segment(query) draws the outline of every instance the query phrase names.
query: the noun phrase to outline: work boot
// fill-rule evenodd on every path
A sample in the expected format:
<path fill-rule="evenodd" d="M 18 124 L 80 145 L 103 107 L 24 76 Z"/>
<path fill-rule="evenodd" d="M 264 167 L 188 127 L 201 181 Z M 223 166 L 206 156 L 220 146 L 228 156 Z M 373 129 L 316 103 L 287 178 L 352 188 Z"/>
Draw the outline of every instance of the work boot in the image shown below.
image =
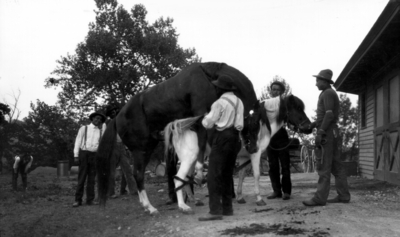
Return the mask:
<path fill-rule="evenodd" d="M 348 203 L 351 201 L 349 200 L 342 200 L 338 197 L 340 196 L 336 196 L 336 197 L 332 199 L 328 199 L 327 202 L 328 203 Z"/>
<path fill-rule="evenodd" d="M 282 199 L 285 200 L 289 200 L 290 198 L 290 194 L 286 193 L 284 193 Z"/>
<path fill-rule="evenodd" d="M 312 199 L 308 200 L 301 202 L 306 206 L 312 207 L 315 206 L 325 206 L 325 204 L 321 204 L 317 203 Z"/>
<path fill-rule="evenodd" d="M 222 220 L 223 216 L 222 215 L 218 215 L 208 214 L 207 215 L 203 217 L 199 217 L 198 220 L 201 221 L 209 221 L 218 220 Z"/>
<path fill-rule="evenodd" d="M 77 207 L 82 205 L 82 203 L 80 202 L 74 202 L 72 206 L 73 207 Z"/>
<path fill-rule="evenodd" d="M 273 199 L 280 198 L 283 196 L 281 195 L 283 194 L 274 192 L 269 196 L 268 195 L 267 199 Z"/>

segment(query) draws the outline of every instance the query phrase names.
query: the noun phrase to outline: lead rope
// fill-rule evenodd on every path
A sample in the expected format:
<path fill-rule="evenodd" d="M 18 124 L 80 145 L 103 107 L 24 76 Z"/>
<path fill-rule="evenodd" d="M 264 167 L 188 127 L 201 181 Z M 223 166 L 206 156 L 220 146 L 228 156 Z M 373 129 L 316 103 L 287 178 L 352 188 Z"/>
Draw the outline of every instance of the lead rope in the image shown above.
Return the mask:
<path fill-rule="evenodd" d="M 283 150 L 287 148 L 292 144 L 294 140 L 294 136 L 296 132 L 294 132 L 292 136 L 292 137 L 289 142 L 285 147 L 281 148 L 273 148 L 269 143 L 269 147 L 273 150 L 274 150 L 278 151 Z M 272 137 L 271 138 L 272 140 Z"/>

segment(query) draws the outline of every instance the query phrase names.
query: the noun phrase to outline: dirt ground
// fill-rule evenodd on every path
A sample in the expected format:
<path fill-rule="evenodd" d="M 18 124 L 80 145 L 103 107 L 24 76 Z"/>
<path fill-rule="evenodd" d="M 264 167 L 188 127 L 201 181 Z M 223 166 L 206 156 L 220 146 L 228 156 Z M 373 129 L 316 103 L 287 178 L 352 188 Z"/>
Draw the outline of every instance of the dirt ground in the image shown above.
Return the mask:
<path fill-rule="evenodd" d="M 164 205 L 167 199 L 167 185 L 164 178 L 148 178 L 146 186 L 151 203 L 161 212 L 159 216 L 151 216 L 140 206 L 137 195 L 121 197 L 108 201 L 105 209 L 95 206 L 72 207 L 77 179 L 76 174 L 66 178 L 58 179 L 54 168 L 40 166 L 28 175 L 29 186 L 27 192 L 11 192 L 11 174 L 0 174 L 0 237 L 11 236 L 63 236 L 184 236 L 208 237 L 217 236 L 362 236 L 400 236 L 400 187 L 383 182 L 356 177 L 349 177 L 352 199 L 349 204 L 332 204 L 321 207 L 306 208 L 300 202 L 313 196 L 318 176 L 314 173 L 298 173 L 292 174 L 293 191 L 291 200 L 267 200 L 265 196 L 272 192 L 268 176 L 261 176 L 261 190 L 267 205 L 260 207 L 256 206 L 252 178 L 247 176 L 244 186 L 246 204 L 234 204 L 234 216 L 224 217 L 223 221 L 199 222 L 198 218 L 208 212 L 207 188 L 197 188 L 196 195 L 202 199 L 206 205 L 201 207 L 195 207 L 191 202 L 195 215 L 182 215 L 176 205 L 169 206 Z M 331 188 L 331 197 L 335 196 L 334 186 Z"/>

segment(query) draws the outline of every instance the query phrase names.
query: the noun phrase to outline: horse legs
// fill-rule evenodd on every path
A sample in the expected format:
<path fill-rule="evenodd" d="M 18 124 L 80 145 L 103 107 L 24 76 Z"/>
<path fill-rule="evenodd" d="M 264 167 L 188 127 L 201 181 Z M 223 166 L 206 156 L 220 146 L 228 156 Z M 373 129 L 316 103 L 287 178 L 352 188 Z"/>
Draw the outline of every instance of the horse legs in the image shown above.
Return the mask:
<path fill-rule="evenodd" d="M 251 154 L 251 157 L 250 155 L 252 165 L 254 178 L 255 186 L 255 192 L 257 200 L 256 203 L 258 206 L 262 206 L 266 205 L 260 194 L 259 186 L 260 174 L 260 167 L 259 169 L 260 163 L 261 151 L 260 149 L 255 153 Z"/>
<path fill-rule="evenodd" d="M 239 170 L 238 176 L 239 176 L 237 189 L 236 194 L 236 199 L 239 204 L 243 204 L 247 202 L 245 200 L 243 197 L 242 192 L 242 188 L 244 180 L 246 175 L 246 171 L 248 166 L 245 166 Z M 239 166 L 246 162 L 246 159 L 240 158 L 238 159 L 239 163 Z"/>
<path fill-rule="evenodd" d="M 174 148 L 177 155 L 181 162 L 181 164 L 177 174 L 175 177 L 175 186 L 177 195 L 179 210 L 185 214 L 192 214 L 194 213 L 190 206 L 186 205 L 184 201 L 181 186 L 186 184 L 187 179 L 187 175 L 192 173 L 199 153 L 198 141 L 197 134 L 194 132 L 189 130 L 184 132 L 181 136 L 174 136 L 173 139 Z M 186 193 L 192 193 L 190 191 Z"/>
<path fill-rule="evenodd" d="M 183 182 L 181 180 L 187 181 L 188 180 L 187 176 L 193 168 L 193 166 L 195 159 L 191 159 L 191 160 L 187 159 L 183 160 L 181 158 L 181 164 L 178 172 L 175 178 L 175 184 L 178 202 L 179 209 L 182 213 L 187 214 L 194 214 L 194 212 L 191 208 L 191 207 L 185 204 L 183 196 L 182 188 L 178 188 L 185 184 L 186 194 L 190 195 L 191 191 L 189 186 L 188 186 Z"/>
<path fill-rule="evenodd" d="M 152 206 L 148 198 L 147 193 L 144 186 L 144 176 L 145 168 L 149 162 L 148 157 L 149 155 L 142 151 L 138 150 L 132 150 L 131 152 L 133 157 L 135 157 L 134 162 L 134 170 L 133 174 L 137 184 L 139 200 L 145 211 L 149 211 L 150 215 L 155 215 L 159 214 L 158 210 Z"/>
<path fill-rule="evenodd" d="M 200 186 L 201 188 L 204 179 L 203 168 L 203 163 L 201 163 L 197 161 L 195 165 L 195 169 L 196 173 L 195 172 L 194 182 Z M 195 206 L 204 206 L 204 204 L 200 199 L 195 197 L 194 192 L 194 185 L 192 185 L 191 191 L 192 191 L 195 204 Z M 204 154 L 200 152 L 199 152 L 199 154 Z"/>

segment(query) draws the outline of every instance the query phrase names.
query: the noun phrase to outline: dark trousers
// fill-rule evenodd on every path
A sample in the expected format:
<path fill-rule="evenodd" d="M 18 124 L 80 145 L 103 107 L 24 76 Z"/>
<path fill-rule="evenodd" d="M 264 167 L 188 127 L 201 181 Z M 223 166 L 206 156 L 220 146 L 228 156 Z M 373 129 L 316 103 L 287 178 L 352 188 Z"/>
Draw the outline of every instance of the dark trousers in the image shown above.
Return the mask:
<path fill-rule="evenodd" d="M 175 190 L 174 176 L 177 174 L 177 165 L 178 157 L 171 157 L 168 159 L 168 163 L 166 165 L 167 174 L 168 182 L 168 191 L 169 199 L 174 202 L 177 202 L 177 196 Z M 175 154 L 168 153 L 170 154 L 167 155 L 171 156 L 175 156 Z"/>
<path fill-rule="evenodd" d="M 233 212 L 232 203 L 232 195 L 233 191 L 232 178 L 237 155 L 241 148 L 241 144 L 238 131 L 233 127 L 222 131 L 215 131 L 211 139 L 211 152 L 209 156 L 209 164 L 207 178 L 209 197 L 209 202 L 210 214 L 217 215 Z"/>
<path fill-rule="evenodd" d="M 288 148 L 281 149 L 289 145 L 289 137 L 285 129 L 286 128 L 281 128 L 272 138 L 270 144 L 267 149 L 268 162 L 269 166 L 269 177 L 271 181 L 272 188 L 276 194 L 286 193 L 290 195 L 292 192 L 292 182 L 290 178 L 290 157 Z M 282 181 L 281 178 L 281 173 L 282 175 Z"/>
<path fill-rule="evenodd" d="M 272 138 L 270 144 L 267 149 L 267 153 L 269 166 L 269 175 L 271 183 L 273 190 L 276 194 L 286 193 L 290 195 L 291 193 L 292 186 L 290 174 L 290 157 L 288 148 L 282 149 L 290 143 L 289 138 L 287 133 L 285 129 L 281 128 Z M 280 177 L 282 174 L 282 178 Z"/>
<path fill-rule="evenodd" d="M 127 193 L 126 186 L 127 188 L 127 182 L 125 176 L 126 175 L 122 175 L 120 190 L 120 194 L 124 194 Z"/>
<path fill-rule="evenodd" d="M 13 190 L 17 190 L 17 185 L 18 175 L 20 172 L 21 176 L 24 190 L 25 189 L 27 188 L 27 173 L 25 171 L 26 165 L 24 164 L 20 164 L 22 163 L 21 161 L 17 169 L 17 172 L 13 171 L 15 170 L 13 168 L 12 184 Z"/>
<path fill-rule="evenodd" d="M 119 164 L 120 166 L 122 171 L 121 191 L 120 189 L 121 194 L 124 189 L 126 192 L 126 183 L 127 183 L 130 193 L 130 194 L 134 194 L 137 190 L 136 183 L 133 176 L 133 171 L 130 165 L 129 158 L 130 157 L 129 153 L 122 142 L 117 142 L 115 147 L 113 151 L 113 158 L 111 164 L 109 184 L 109 188 L 108 195 L 111 196 L 115 194 L 115 176 L 116 168 Z M 123 188 L 123 182 L 125 179 L 125 185 Z"/>
<path fill-rule="evenodd" d="M 86 202 L 92 202 L 95 197 L 95 186 L 96 166 L 95 157 L 96 153 L 82 150 L 79 150 L 79 167 L 78 180 L 78 184 L 75 195 L 75 201 L 82 203 L 82 200 L 84 192 L 84 186 L 87 178 L 86 191 Z"/>
<path fill-rule="evenodd" d="M 340 200 L 350 200 L 350 195 L 348 187 L 347 176 L 343 163 L 340 159 L 339 149 L 340 147 L 338 128 L 336 126 L 332 126 L 326 130 L 326 135 L 324 138 L 326 139 L 326 143 L 322 145 L 323 149 L 316 149 L 317 167 L 319 178 L 317 186 L 317 190 L 313 198 L 314 202 L 321 204 L 326 204 L 327 199 L 329 195 L 331 174 L 333 174 L 335 178 L 335 184 L 336 190 Z"/>

